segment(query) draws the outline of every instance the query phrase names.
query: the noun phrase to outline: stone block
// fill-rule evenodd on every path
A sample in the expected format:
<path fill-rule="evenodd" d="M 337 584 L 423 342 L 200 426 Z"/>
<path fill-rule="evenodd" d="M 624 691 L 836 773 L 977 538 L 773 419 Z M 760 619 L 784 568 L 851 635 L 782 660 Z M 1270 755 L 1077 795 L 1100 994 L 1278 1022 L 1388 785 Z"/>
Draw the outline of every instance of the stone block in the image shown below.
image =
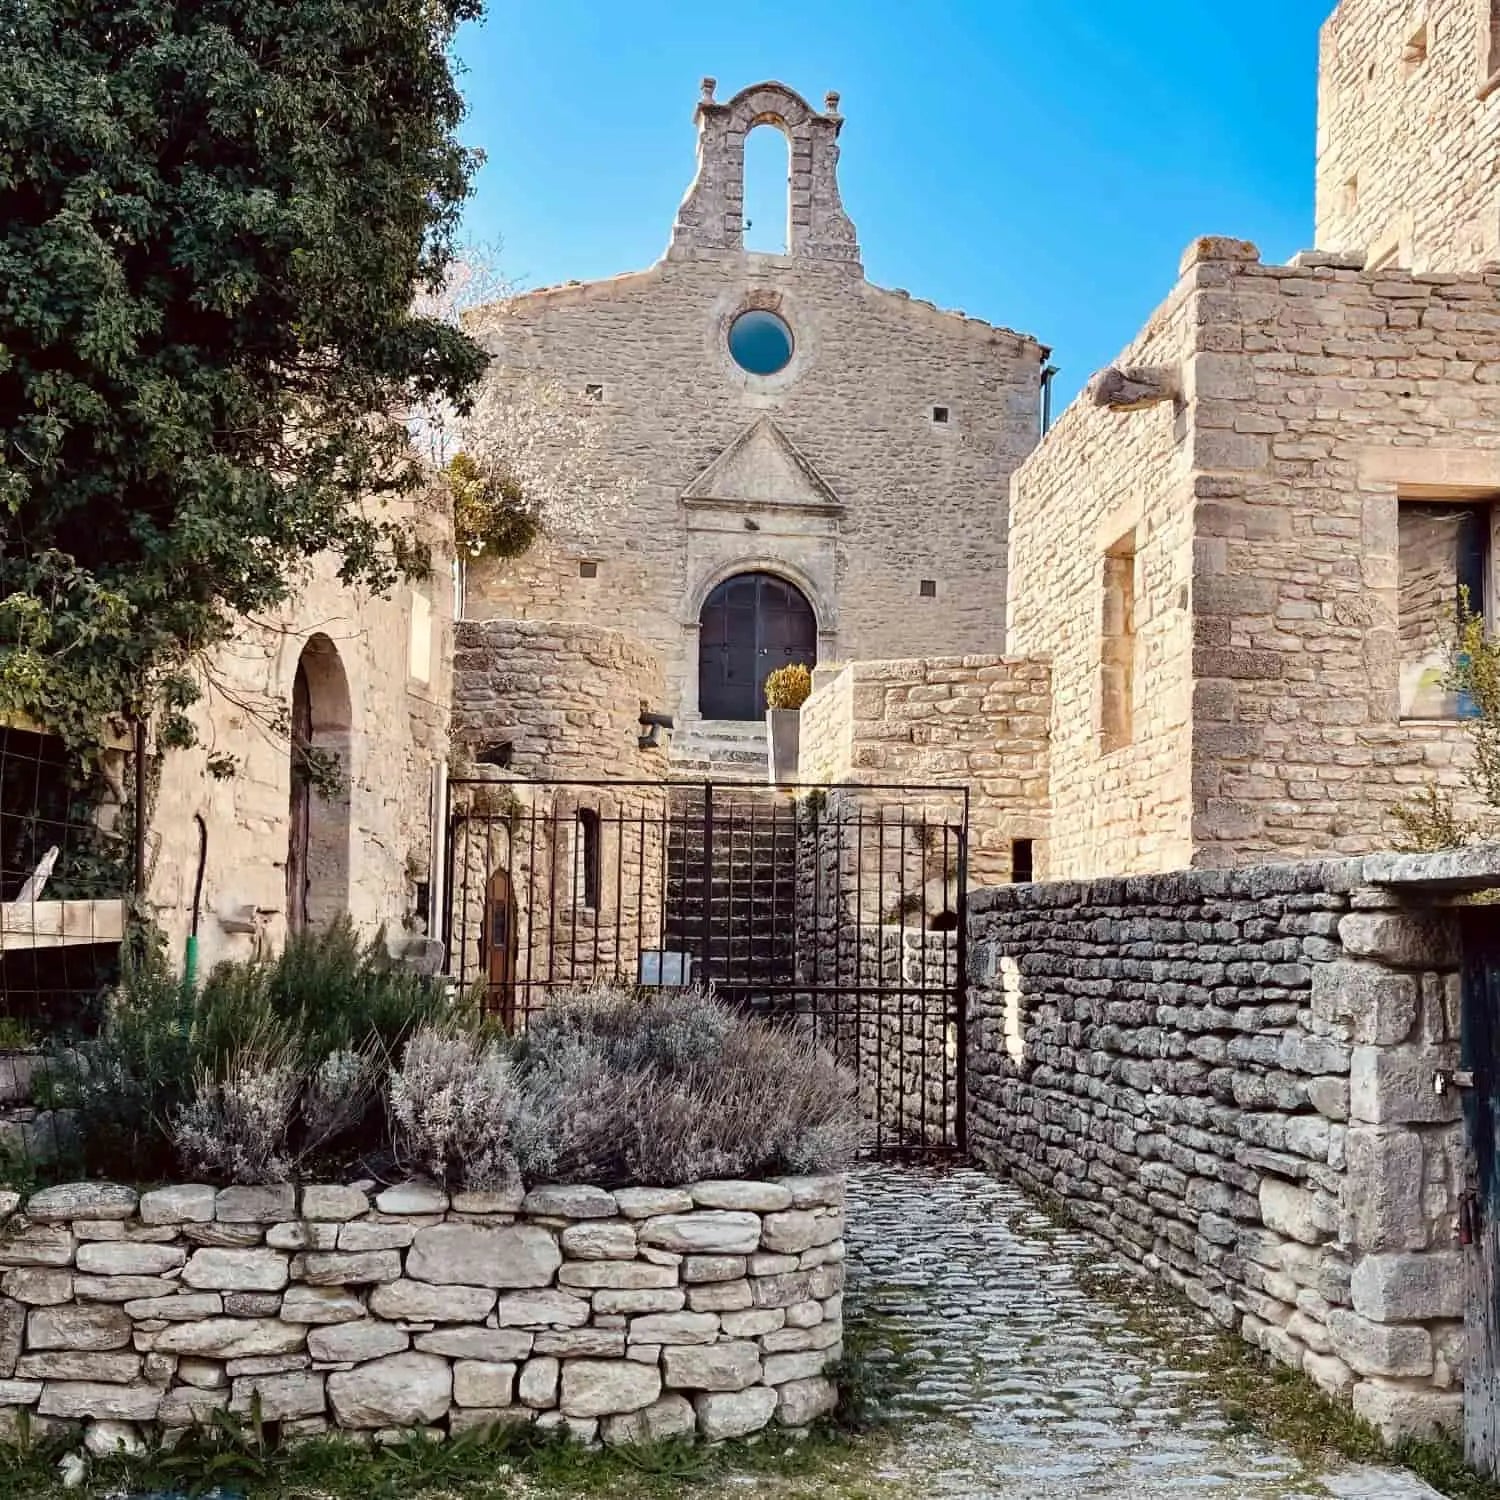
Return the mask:
<path fill-rule="evenodd" d="M 0 1238 L 0 1266 L 35 1266 L 65 1267 L 72 1264 L 76 1247 L 75 1239 L 70 1229 L 64 1225 L 34 1225 L 18 1233 L 8 1233 Z"/>
<path fill-rule="evenodd" d="M 717 1312 L 747 1310 L 753 1306 L 753 1295 L 749 1281 L 743 1279 L 739 1281 L 703 1283 L 687 1287 L 687 1305 L 691 1312 Z"/>
<path fill-rule="evenodd" d="M 579 1220 L 606 1218 L 616 1215 L 620 1210 L 612 1193 L 596 1187 L 576 1185 L 549 1185 L 532 1189 L 523 1200 L 520 1210 L 526 1214 Z"/>
<path fill-rule="evenodd" d="M 1385 1124 L 1450 1122 L 1459 1118 L 1462 1104 L 1455 1089 L 1439 1095 L 1434 1085 L 1438 1069 L 1450 1070 L 1459 1066 L 1458 1048 L 1453 1044 L 1391 1047 L 1359 1046 L 1353 1050 L 1350 1075 L 1350 1118 L 1355 1123 Z"/>
<path fill-rule="evenodd" d="M 1463 1398 L 1459 1392 L 1440 1392 L 1374 1381 L 1361 1381 L 1353 1389 L 1353 1404 L 1355 1413 L 1373 1426 L 1385 1442 L 1393 1444 L 1403 1439 L 1428 1437 L 1445 1432 L 1456 1432 L 1461 1427 Z"/>
<path fill-rule="evenodd" d="M 598 1290 L 593 1295 L 593 1307 L 596 1315 L 622 1315 L 677 1312 L 684 1307 L 686 1298 L 682 1288 L 655 1290 Z"/>
<path fill-rule="evenodd" d="M 29 1350 L 74 1350 L 95 1351 L 121 1349 L 131 1343 L 131 1321 L 120 1308 L 113 1306 L 89 1306 L 70 1305 L 35 1309 L 27 1317 L 26 1345 Z"/>
<path fill-rule="evenodd" d="M 287 1290 L 282 1299 L 280 1317 L 284 1322 L 319 1325 L 336 1324 L 363 1318 L 366 1310 L 359 1297 L 337 1286 L 321 1287 L 294 1285 Z"/>
<path fill-rule="evenodd" d="M 129 1219 L 135 1212 L 140 1199 L 136 1191 L 126 1186 L 93 1182 L 77 1182 L 52 1186 L 34 1193 L 28 1198 L 25 1213 L 34 1222 L 43 1223 L 78 1219 L 112 1221 Z"/>
<path fill-rule="evenodd" d="M 561 1247 L 564 1254 L 573 1258 L 586 1260 L 631 1261 L 637 1252 L 636 1231 L 631 1223 L 617 1220 L 591 1220 L 570 1224 L 561 1232 Z"/>
<path fill-rule="evenodd" d="M 645 1220 L 639 1231 L 639 1243 L 687 1254 L 746 1254 L 758 1250 L 762 1229 L 761 1219 L 757 1214 L 739 1211 L 705 1210 L 683 1214 L 668 1214 Z"/>
<path fill-rule="evenodd" d="M 1339 937 L 1347 953 L 1354 957 L 1367 957 L 1397 968 L 1420 969 L 1440 969 L 1457 967 L 1461 959 L 1460 942 L 1456 919 L 1451 913 L 1407 911 L 1349 912 L 1339 922 Z"/>
<path fill-rule="evenodd" d="M 1416 975 L 1394 971 L 1376 963 L 1344 961 L 1317 965 L 1312 974 L 1312 1015 L 1327 1024 L 1347 1026 L 1353 1041 L 1363 1044 L 1392 1045 L 1405 1041 L 1412 1031 L 1418 1015 L 1419 993 Z"/>
<path fill-rule="evenodd" d="M 278 1319 L 221 1317 L 172 1325 L 153 1335 L 152 1346 L 156 1352 L 190 1355 L 228 1360 L 294 1352 L 305 1347 L 306 1326 L 282 1322 Z"/>
<path fill-rule="evenodd" d="M 58 1381 L 45 1384 L 37 1408 L 38 1413 L 43 1416 L 70 1418 L 86 1417 L 127 1421 L 151 1421 L 156 1419 L 163 1397 L 162 1391 L 153 1385 Z"/>
<path fill-rule="evenodd" d="M 215 1220 L 227 1224 L 269 1224 L 286 1221 L 295 1217 L 295 1189 L 290 1183 L 270 1186 L 235 1186 L 219 1190 L 215 1200 Z"/>
<path fill-rule="evenodd" d="M 715 1314 L 683 1311 L 663 1314 L 649 1314 L 635 1317 L 630 1322 L 627 1337 L 627 1344 L 713 1344 L 718 1337 L 721 1319 Z"/>
<path fill-rule="evenodd" d="M 1328 1325 L 1333 1349 L 1353 1370 L 1362 1375 L 1395 1377 L 1428 1375 L 1432 1373 L 1434 1360 L 1431 1336 L 1425 1328 L 1375 1323 L 1346 1308 L 1335 1308 L 1329 1314 Z"/>
<path fill-rule="evenodd" d="M 667 1393 L 651 1405 L 636 1412 L 602 1419 L 600 1436 L 608 1446 L 636 1446 L 690 1435 L 696 1430 L 697 1418 L 693 1405 L 687 1398 L 675 1393 Z"/>
<path fill-rule="evenodd" d="M 490 1228 L 467 1224 L 449 1223 L 419 1230 L 407 1255 L 405 1267 L 407 1278 L 444 1285 L 459 1284 L 478 1287 L 524 1288 L 549 1286 L 563 1259 L 556 1239 L 545 1229 L 531 1224 Z"/>
<path fill-rule="evenodd" d="M 56 1350 L 48 1352 L 26 1354 L 20 1357 L 16 1370 L 16 1379 L 37 1381 L 56 1380 L 128 1384 L 141 1378 L 142 1358 L 137 1354 L 118 1352 L 81 1352 Z"/>
<path fill-rule="evenodd" d="M 328 1363 L 357 1362 L 380 1358 L 406 1350 L 410 1344 L 409 1336 L 396 1326 L 376 1319 L 365 1319 L 312 1328 L 307 1335 L 307 1347 L 312 1359 Z"/>
<path fill-rule="evenodd" d="M 232 1382 L 231 1412 L 250 1414 L 257 1406 L 264 1420 L 278 1422 L 322 1415 L 325 1410 L 325 1379 L 322 1373 L 302 1371 L 240 1377 Z"/>
<path fill-rule="evenodd" d="M 285 1287 L 289 1278 L 287 1257 L 273 1249 L 245 1249 L 203 1248 L 195 1251 L 188 1259 L 182 1274 L 183 1283 L 193 1288 L 203 1290 L 277 1291 Z"/>
<path fill-rule="evenodd" d="M 345 1252 L 363 1252 L 409 1248 L 418 1230 L 410 1224 L 372 1222 L 346 1222 L 337 1227 L 336 1243 L 339 1250 Z M 333 1246 L 315 1245 L 310 1248 L 325 1249 Z M 308 1228 L 333 1227 L 311 1225 Z"/>
<path fill-rule="evenodd" d="M 508 1329 L 493 1329 L 481 1327 L 459 1327 L 434 1330 L 416 1335 L 415 1346 L 419 1351 L 444 1355 L 451 1358 L 500 1363 L 519 1361 L 531 1353 L 534 1337 L 531 1333 Z"/>
<path fill-rule="evenodd" d="M 183 1266 L 188 1252 L 180 1246 L 159 1244 L 103 1241 L 81 1244 L 77 1249 L 75 1263 L 80 1272 L 104 1276 L 136 1275 L 141 1276 L 157 1276 Z"/>
<path fill-rule="evenodd" d="M 443 1214 L 450 1207 L 448 1194 L 430 1182 L 410 1181 L 384 1189 L 375 1199 L 377 1209 L 384 1214 L 421 1216 Z"/>
<path fill-rule="evenodd" d="M 659 1216 L 681 1214 L 691 1211 L 694 1205 L 691 1194 L 683 1189 L 666 1189 L 647 1187 L 632 1187 L 614 1190 L 613 1197 L 619 1212 L 632 1220 L 648 1219 Z"/>
<path fill-rule="evenodd" d="M 546 1409 L 557 1405 L 561 1367 L 560 1361 L 554 1356 L 537 1356 L 527 1360 L 520 1370 L 517 1386 L 517 1398 L 526 1406 L 537 1409 Z"/>
<path fill-rule="evenodd" d="M 786 1382 L 777 1389 L 778 1402 L 776 1412 L 777 1420 L 784 1426 L 803 1428 L 819 1417 L 832 1413 L 837 1406 L 839 1393 L 833 1382 L 820 1375 Z"/>
<path fill-rule="evenodd" d="M 581 1328 L 590 1321 L 590 1303 L 581 1297 L 562 1290 L 538 1289 L 539 1290 L 502 1293 L 494 1307 L 497 1323 L 501 1328 L 518 1327 L 565 1329 Z"/>
<path fill-rule="evenodd" d="M 205 1185 L 173 1185 L 141 1194 L 138 1210 L 142 1223 L 150 1225 L 175 1225 L 210 1222 L 214 1219 L 216 1191 L 213 1187 Z"/>
<path fill-rule="evenodd" d="M 56 1305 L 71 1302 L 74 1295 L 74 1277 L 71 1271 L 61 1269 L 40 1267 L 17 1267 L 6 1271 L 0 1278 L 0 1292 L 17 1302 L 33 1306 Z"/>
<path fill-rule="evenodd" d="M 652 1405 L 662 1395 L 662 1374 L 657 1368 L 627 1361 L 580 1358 L 566 1361 L 562 1369 L 560 1406 L 563 1414 L 570 1417 L 593 1418 L 631 1412 Z"/>
<path fill-rule="evenodd" d="M 755 1343 L 747 1341 L 727 1341 L 713 1344 L 665 1347 L 662 1355 L 665 1384 L 670 1388 L 704 1391 L 739 1391 L 760 1381 L 762 1375 L 761 1350 Z"/>
<path fill-rule="evenodd" d="M 764 1385 L 731 1392 L 711 1392 L 694 1396 L 694 1403 L 699 1431 L 707 1441 L 717 1441 L 746 1436 L 762 1429 L 769 1423 L 777 1408 L 778 1396 L 776 1391 Z"/>
<path fill-rule="evenodd" d="M 682 1260 L 681 1279 L 688 1283 L 733 1281 L 746 1276 L 747 1260 L 745 1256 L 700 1256 L 688 1255 Z"/>
<path fill-rule="evenodd" d="M 1266 1177 L 1261 1183 L 1259 1201 L 1262 1220 L 1268 1228 L 1305 1244 L 1317 1244 L 1327 1236 L 1320 1222 L 1321 1217 L 1315 1193 L 1275 1178 Z"/>
<path fill-rule="evenodd" d="M 762 1213 L 784 1210 L 793 1207 L 792 1189 L 784 1183 L 729 1180 L 725 1181 L 712 1180 L 689 1184 L 687 1191 L 696 1207 L 709 1209 L 740 1210 Z"/>
<path fill-rule="evenodd" d="M 679 1272 L 676 1267 L 655 1265 L 642 1261 L 593 1260 L 563 1263 L 557 1277 L 560 1286 L 588 1289 L 626 1289 L 631 1290 L 676 1288 Z M 580 1228 L 596 1226 L 580 1224 Z"/>
<path fill-rule="evenodd" d="M 1368 1255 L 1356 1263 L 1351 1274 L 1351 1298 L 1354 1311 L 1377 1323 L 1425 1322 L 1438 1319 L 1458 1319 L 1464 1316 L 1466 1302 L 1464 1256 L 1457 1250 Z"/>
<path fill-rule="evenodd" d="M 401 1279 L 377 1286 L 370 1295 L 369 1310 L 377 1317 L 400 1321 L 468 1323 L 481 1321 L 495 1309 L 496 1294 L 493 1289 L 478 1286 L 433 1284 L 428 1282 Z"/>
<path fill-rule="evenodd" d="M 303 1187 L 301 1195 L 301 1217 L 307 1220 L 341 1222 L 355 1219 L 369 1211 L 369 1201 L 364 1191 L 353 1186 L 312 1184 Z"/>
<path fill-rule="evenodd" d="M 311 1287 L 362 1285 L 394 1282 L 402 1277 L 401 1255 L 395 1250 L 340 1251 L 308 1251 L 295 1257 L 291 1270 L 295 1280 Z"/>
<path fill-rule="evenodd" d="M 460 1359 L 453 1365 L 453 1384 L 452 1399 L 458 1406 L 499 1408 L 510 1406 L 513 1397 L 517 1366 L 511 1362 L 493 1362 Z"/>
<path fill-rule="evenodd" d="M 452 1398 L 453 1376 L 449 1361 L 439 1356 L 410 1351 L 371 1361 L 351 1371 L 334 1372 L 327 1377 L 327 1397 L 340 1426 L 361 1429 L 421 1425 L 436 1421 L 447 1412 Z"/>
<path fill-rule="evenodd" d="M 1357 1126 L 1349 1130 L 1346 1139 L 1346 1183 L 1341 1198 L 1341 1237 L 1357 1249 L 1369 1252 L 1422 1249 L 1426 1241 L 1422 1200 L 1423 1182 L 1423 1155 L 1421 1139 L 1415 1132 L 1403 1129 L 1379 1129 Z"/>

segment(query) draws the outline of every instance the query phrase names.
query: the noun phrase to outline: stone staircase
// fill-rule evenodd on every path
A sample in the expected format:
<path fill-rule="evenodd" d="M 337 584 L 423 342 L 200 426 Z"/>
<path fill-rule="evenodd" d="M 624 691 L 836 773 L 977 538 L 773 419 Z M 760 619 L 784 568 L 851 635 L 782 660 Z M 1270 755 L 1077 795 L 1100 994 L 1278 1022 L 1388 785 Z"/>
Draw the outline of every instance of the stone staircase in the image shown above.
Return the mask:
<path fill-rule="evenodd" d="M 765 724 L 759 721 L 701 720 L 684 726 L 672 734 L 669 773 L 672 780 L 711 779 L 715 781 L 766 785 L 768 778 L 768 761 Z"/>
<path fill-rule="evenodd" d="M 716 784 L 713 795 L 712 852 L 708 854 L 703 790 L 685 785 L 674 790 L 667 856 L 666 947 L 692 953 L 694 974 L 703 977 L 705 923 L 708 935 L 707 976 L 731 998 L 752 1003 L 769 997 L 756 993 L 756 983 L 787 985 L 795 978 L 796 812 L 792 799 L 767 787 Z"/>

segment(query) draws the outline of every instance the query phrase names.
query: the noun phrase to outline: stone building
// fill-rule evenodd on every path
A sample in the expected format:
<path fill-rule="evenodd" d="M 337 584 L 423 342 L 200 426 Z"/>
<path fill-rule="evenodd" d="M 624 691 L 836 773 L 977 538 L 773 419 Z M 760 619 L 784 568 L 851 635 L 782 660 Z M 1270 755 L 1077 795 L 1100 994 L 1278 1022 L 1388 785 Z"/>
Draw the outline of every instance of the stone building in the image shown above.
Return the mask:
<path fill-rule="evenodd" d="M 838 96 L 829 94 L 821 113 L 780 83 L 759 84 L 719 103 L 708 79 L 697 107 L 698 173 L 679 210 L 665 257 L 648 271 L 528 293 L 473 313 L 471 327 L 497 357 L 489 379 L 523 399 L 544 387 L 594 404 L 598 483 L 622 493 L 587 539 L 558 535 L 516 561 L 468 570 L 467 616 L 584 621 L 632 633 L 660 656 L 680 751 L 762 717 L 765 672 L 786 662 L 995 651 L 1001 648 L 1007 477 L 1036 440 L 1045 349 L 1033 339 L 868 283 L 838 185 Z M 781 131 L 789 145 L 788 253 L 763 255 L 743 249 L 744 139 L 756 127 Z M 483 452 L 482 425 L 467 440 Z"/>

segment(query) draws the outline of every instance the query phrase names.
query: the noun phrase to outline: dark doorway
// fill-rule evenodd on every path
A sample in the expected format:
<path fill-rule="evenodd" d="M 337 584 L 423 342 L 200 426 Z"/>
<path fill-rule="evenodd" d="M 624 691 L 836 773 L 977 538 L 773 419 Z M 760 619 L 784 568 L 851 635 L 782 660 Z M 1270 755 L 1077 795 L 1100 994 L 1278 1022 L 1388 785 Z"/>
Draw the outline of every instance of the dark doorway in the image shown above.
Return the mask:
<path fill-rule="evenodd" d="M 516 925 L 517 909 L 509 875 L 503 871 L 495 871 L 488 883 L 483 929 L 480 940 L 481 958 L 488 989 L 488 1008 L 498 1012 L 506 1030 L 514 1029 L 517 938 Z"/>
<path fill-rule="evenodd" d="M 716 587 L 705 602 L 700 618 L 699 709 L 705 719 L 757 720 L 765 713 L 764 683 L 770 672 L 792 663 L 817 664 L 817 626 L 813 610 L 804 595 L 794 585 L 767 573 L 747 573 L 730 578 Z"/>
<path fill-rule="evenodd" d="M 288 848 L 286 871 L 286 919 L 289 932 L 325 928 L 348 910 L 351 810 L 350 806 L 351 704 L 347 678 L 336 647 L 326 635 L 312 635 L 300 656 L 293 683 L 290 722 L 290 778 Z"/>

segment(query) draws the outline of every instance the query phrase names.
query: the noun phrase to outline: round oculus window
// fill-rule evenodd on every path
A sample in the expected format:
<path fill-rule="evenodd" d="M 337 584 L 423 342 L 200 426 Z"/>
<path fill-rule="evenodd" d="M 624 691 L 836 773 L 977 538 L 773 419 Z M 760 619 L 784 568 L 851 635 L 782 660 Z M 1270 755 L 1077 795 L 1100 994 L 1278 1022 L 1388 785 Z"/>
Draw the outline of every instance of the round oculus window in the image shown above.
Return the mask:
<path fill-rule="evenodd" d="M 728 335 L 729 350 L 734 361 L 748 373 L 764 376 L 772 375 L 785 368 L 792 358 L 794 342 L 791 330 L 787 323 L 775 313 L 760 309 L 751 309 L 740 314 L 731 324 Z"/>

